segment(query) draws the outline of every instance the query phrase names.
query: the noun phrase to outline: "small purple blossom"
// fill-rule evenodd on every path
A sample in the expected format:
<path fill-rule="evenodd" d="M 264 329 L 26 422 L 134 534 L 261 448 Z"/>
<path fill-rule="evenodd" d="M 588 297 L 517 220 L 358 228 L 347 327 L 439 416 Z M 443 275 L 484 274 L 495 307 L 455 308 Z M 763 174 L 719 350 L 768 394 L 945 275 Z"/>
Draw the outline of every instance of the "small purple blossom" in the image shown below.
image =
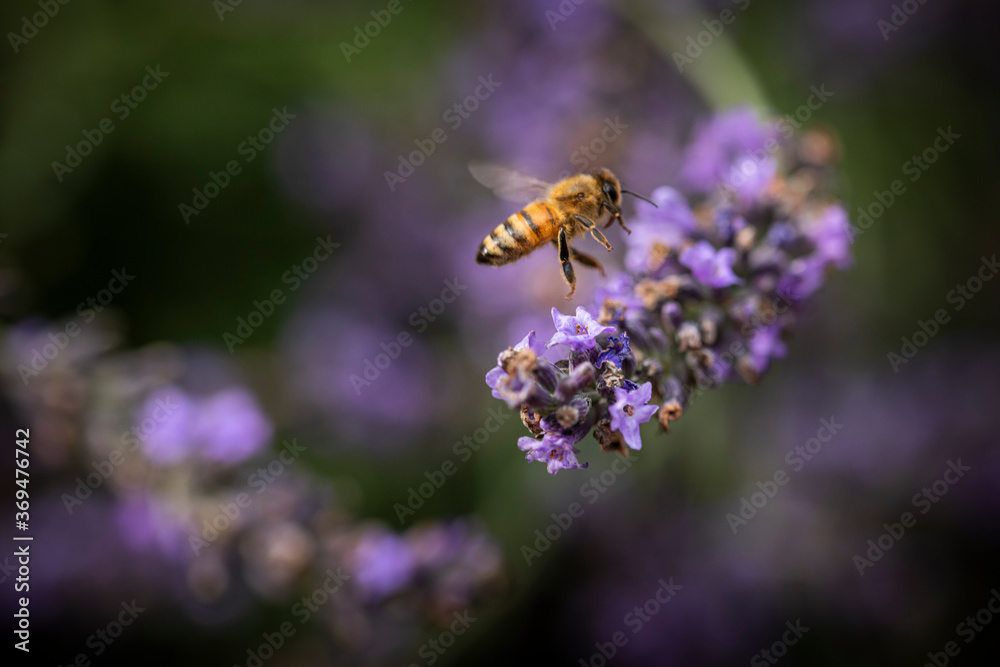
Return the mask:
<path fill-rule="evenodd" d="M 534 374 L 522 367 L 513 368 L 513 373 L 504 376 L 497 381 L 497 389 L 500 398 L 506 402 L 510 408 L 515 408 L 522 404 L 537 402 L 546 403 L 545 396 L 541 392 Z"/>
<path fill-rule="evenodd" d="M 712 245 L 705 241 L 700 241 L 682 250 L 679 259 L 681 264 L 691 269 L 692 273 L 698 281 L 712 288 L 719 288 L 731 286 L 742 282 L 734 273 L 732 267 L 737 258 L 736 251 L 731 248 L 723 248 L 716 251 Z"/>
<path fill-rule="evenodd" d="M 600 324 L 583 306 L 576 308 L 576 316 L 570 316 L 562 315 L 554 306 L 551 312 L 556 331 L 547 345 L 565 344 L 569 346 L 575 351 L 580 352 L 591 349 L 597 346 L 596 338 L 603 334 L 616 333 L 616 327 Z"/>
<path fill-rule="evenodd" d="M 494 398 L 503 399 L 498 389 L 498 381 L 507 374 L 502 367 L 501 362 L 502 353 L 498 357 L 497 366 L 490 370 L 485 377 L 486 384 L 490 387 Z M 536 333 L 533 329 L 518 343 L 511 349 L 515 350 L 528 349 L 540 356 L 544 351 L 545 347 L 536 340 Z"/>
<path fill-rule="evenodd" d="M 652 386 L 651 382 L 647 382 L 632 391 L 618 387 L 615 391 L 616 402 L 609 408 L 611 424 L 611 428 L 620 432 L 626 444 L 632 449 L 640 450 L 642 446 L 639 425 L 648 421 L 658 410 L 657 405 L 648 405 L 651 398 Z"/>
<path fill-rule="evenodd" d="M 546 463 L 549 474 L 554 475 L 560 470 L 585 468 L 590 464 L 578 462 L 574 447 L 575 441 L 572 437 L 553 433 L 546 433 L 543 439 L 539 440 L 531 437 L 521 437 L 518 441 L 518 449 L 527 452 L 526 461 L 542 461 Z"/>
<path fill-rule="evenodd" d="M 619 336 L 609 336 L 607 348 L 599 354 L 596 364 L 598 368 L 602 365 L 604 361 L 609 361 L 620 369 L 623 367 L 623 360 L 627 361 L 632 355 L 629 345 L 628 333 L 624 332 Z"/>

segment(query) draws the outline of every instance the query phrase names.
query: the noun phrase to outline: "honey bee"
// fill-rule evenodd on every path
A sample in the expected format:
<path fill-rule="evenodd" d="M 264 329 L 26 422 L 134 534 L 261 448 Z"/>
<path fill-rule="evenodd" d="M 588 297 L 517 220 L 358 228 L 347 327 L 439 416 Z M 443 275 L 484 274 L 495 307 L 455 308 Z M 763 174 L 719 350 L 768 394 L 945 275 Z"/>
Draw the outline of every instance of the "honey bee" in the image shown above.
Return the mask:
<path fill-rule="evenodd" d="M 570 176 L 554 184 L 545 182 L 502 167 L 473 163 L 468 168 L 475 179 L 492 190 L 501 198 L 520 203 L 531 202 L 498 225 L 480 244 L 476 257 L 477 264 L 500 266 L 517 260 L 550 241 L 557 249 L 563 278 L 570 289 L 567 300 L 575 293 L 576 279 L 571 259 L 606 274 L 599 260 L 570 247 L 571 240 L 588 232 L 609 251 L 614 249 L 597 227 L 607 228 L 616 220 L 627 233 L 631 233 L 621 215 L 620 200 L 623 193 L 632 195 L 651 203 L 647 198 L 621 188 L 618 178 L 609 170 L 602 168 L 588 174 L 582 173 Z"/>

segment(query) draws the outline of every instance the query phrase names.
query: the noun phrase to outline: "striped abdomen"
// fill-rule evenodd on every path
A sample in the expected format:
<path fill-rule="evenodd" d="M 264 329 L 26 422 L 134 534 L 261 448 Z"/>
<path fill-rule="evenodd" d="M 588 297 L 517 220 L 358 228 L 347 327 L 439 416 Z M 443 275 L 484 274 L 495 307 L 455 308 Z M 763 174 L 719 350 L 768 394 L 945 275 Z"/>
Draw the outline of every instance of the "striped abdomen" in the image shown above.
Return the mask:
<path fill-rule="evenodd" d="M 530 204 L 520 211 L 510 216 L 493 230 L 482 242 L 477 253 L 476 261 L 480 264 L 501 265 L 517 260 L 542 245 L 556 238 L 558 231 L 557 216 L 552 207 L 546 202 L 538 201 Z"/>

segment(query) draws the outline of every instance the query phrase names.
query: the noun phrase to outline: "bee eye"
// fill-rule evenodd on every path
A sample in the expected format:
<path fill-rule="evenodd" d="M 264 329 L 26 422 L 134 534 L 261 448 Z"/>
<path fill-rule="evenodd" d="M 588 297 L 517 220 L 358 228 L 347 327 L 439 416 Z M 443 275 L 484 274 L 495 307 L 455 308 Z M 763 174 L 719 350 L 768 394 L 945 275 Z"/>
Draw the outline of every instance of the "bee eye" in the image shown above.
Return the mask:
<path fill-rule="evenodd" d="M 609 183 L 605 183 L 603 190 L 608 197 L 611 202 L 614 203 L 617 201 L 618 196 L 613 186 Z"/>
<path fill-rule="evenodd" d="M 586 198 L 586 194 L 582 192 L 581 192 L 577 194 L 577 199 L 581 201 L 585 200 Z"/>

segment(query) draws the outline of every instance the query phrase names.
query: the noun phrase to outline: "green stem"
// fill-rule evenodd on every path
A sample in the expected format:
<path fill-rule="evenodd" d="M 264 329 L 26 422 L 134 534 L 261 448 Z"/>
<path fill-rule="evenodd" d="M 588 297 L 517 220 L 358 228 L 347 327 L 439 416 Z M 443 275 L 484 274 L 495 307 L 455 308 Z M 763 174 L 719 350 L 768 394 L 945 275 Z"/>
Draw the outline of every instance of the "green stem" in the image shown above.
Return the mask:
<path fill-rule="evenodd" d="M 709 16 L 695 9 L 685 10 L 683 14 L 667 16 L 668 8 L 654 7 L 646 0 L 618 0 L 614 4 L 625 18 L 631 22 L 672 65 L 681 69 L 681 73 L 713 109 L 720 110 L 739 104 L 750 104 L 762 110 L 773 109 L 758 79 L 729 37 L 728 25 L 724 25 L 722 32 L 711 41 L 691 62 L 687 62 L 688 37 L 696 38 L 699 33 L 707 32 L 703 20 L 719 20 L 717 16 Z M 743 12 L 735 5 L 732 10 L 736 17 L 733 23 L 738 23 Z"/>

